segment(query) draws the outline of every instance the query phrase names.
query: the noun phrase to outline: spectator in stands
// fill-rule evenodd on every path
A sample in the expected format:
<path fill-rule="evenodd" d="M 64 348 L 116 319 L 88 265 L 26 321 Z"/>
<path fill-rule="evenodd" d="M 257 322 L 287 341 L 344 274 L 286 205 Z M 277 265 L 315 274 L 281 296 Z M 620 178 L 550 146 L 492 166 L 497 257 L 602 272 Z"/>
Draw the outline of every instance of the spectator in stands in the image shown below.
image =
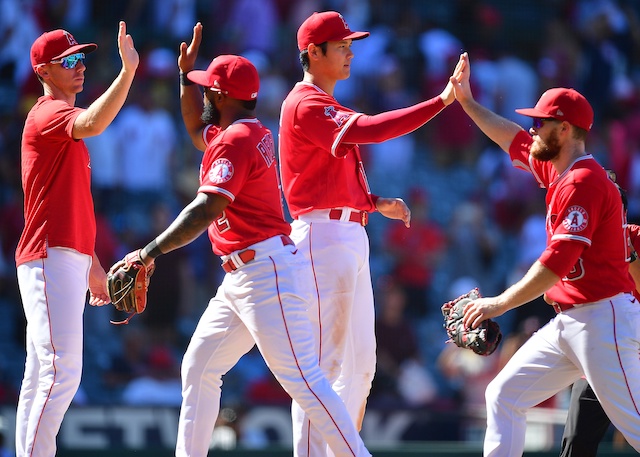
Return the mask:
<path fill-rule="evenodd" d="M 159 406 L 180 406 L 182 401 L 181 383 L 179 363 L 170 348 L 162 345 L 157 345 L 150 350 L 147 361 L 147 371 L 141 376 L 133 378 L 126 386 L 122 394 L 122 399 L 125 404 L 132 405 Z"/>
<path fill-rule="evenodd" d="M 434 381 L 424 365 L 421 356 L 413 323 L 405 314 L 405 308 L 407 304 L 407 296 L 403 287 L 392 277 L 386 277 L 379 281 L 377 306 L 378 310 L 375 325 L 375 330 L 377 341 L 377 364 L 370 402 L 381 406 L 385 405 L 424 406 L 433 400 L 437 393 L 437 389 Z"/>
<path fill-rule="evenodd" d="M 447 247 L 447 238 L 443 229 L 429 218 L 430 204 L 426 191 L 419 187 L 414 187 L 409 193 L 408 205 L 412 211 L 411 229 L 407 231 L 404 226 L 396 224 L 388 224 L 383 246 L 391 257 L 391 271 L 393 276 L 406 295 L 405 315 L 410 318 L 423 318 L 427 315 L 431 284 L 435 270 L 445 254 Z"/>

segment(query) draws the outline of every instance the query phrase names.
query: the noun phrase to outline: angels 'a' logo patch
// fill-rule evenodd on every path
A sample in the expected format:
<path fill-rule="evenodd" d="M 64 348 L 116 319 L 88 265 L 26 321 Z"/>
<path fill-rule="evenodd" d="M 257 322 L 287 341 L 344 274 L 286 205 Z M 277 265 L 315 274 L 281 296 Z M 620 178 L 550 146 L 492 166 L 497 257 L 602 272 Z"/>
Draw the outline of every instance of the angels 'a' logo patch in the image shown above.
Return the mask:
<path fill-rule="evenodd" d="M 579 232 L 583 230 L 587 227 L 588 223 L 588 215 L 585 209 L 580 206 L 575 205 L 568 208 L 567 213 L 565 217 L 562 222 L 564 228 L 569 232 Z"/>
<path fill-rule="evenodd" d="M 217 184 L 228 182 L 232 178 L 234 173 L 234 169 L 233 165 L 229 160 L 225 159 L 218 159 L 213 163 L 209 172 L 209 179 L 212 183 Z"/>
<path fill-rule="evenodd" d="M 328 106 L 324 108 L 324 115 L 330 118 L 340 127 L 343 125 L 350 116 L 348 113 L 336 110 L 335 106 Z"/>

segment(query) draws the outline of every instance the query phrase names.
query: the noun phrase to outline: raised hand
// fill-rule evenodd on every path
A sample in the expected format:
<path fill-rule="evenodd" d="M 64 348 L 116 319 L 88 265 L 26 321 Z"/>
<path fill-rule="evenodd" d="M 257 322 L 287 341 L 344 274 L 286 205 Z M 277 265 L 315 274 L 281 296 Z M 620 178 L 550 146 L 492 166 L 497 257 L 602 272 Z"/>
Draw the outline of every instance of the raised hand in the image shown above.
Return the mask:
<path fill-rule="evenodd" d="M 139 64 L 139 55 L 134 45 L 132 36 L 126 33 L 126 23 L 123 21 L 119 21 L 118 42 L 119 53 L 123 63 L 123 67 L 125 71 L 135 72 Z"/>
<path fill-rule="evenodd" d="M 468 59 L 467 53 L 462 53 L 449 81 L 445 88 L 440 95 L 441 98 L 446 105 L 451 104 L 456 98 L 454 88 L 454 83 L 451 78 L 458 78 L 464 68 L 467 67 Z"/>
<path fill-rule="evenodd" d="M 461 54 L 460 59 L 449 82 L 452 84 L 455 96 L 458 101 L 462 103 L 468 100 L 472 100 L 473 97 L 470 85 L 470 75 L 471 71 L 468 53 Z"/>
<path fill-rule="evenodd" d="M 191 42 L 187 47 L 186 41 L 180 44 L 180 54 L 178 58 L 178 66 L 183 73 L 190 71 L 194 68 L 202 38 L 202 25 L 199 21 L 193 28 L 193 34 Z"/>

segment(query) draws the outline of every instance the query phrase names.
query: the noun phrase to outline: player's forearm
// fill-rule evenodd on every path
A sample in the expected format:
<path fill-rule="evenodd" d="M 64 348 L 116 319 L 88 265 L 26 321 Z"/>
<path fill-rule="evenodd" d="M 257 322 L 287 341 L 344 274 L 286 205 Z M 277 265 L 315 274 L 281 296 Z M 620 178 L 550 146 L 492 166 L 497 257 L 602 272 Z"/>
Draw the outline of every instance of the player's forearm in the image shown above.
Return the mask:
<path fill-rule="evenodd" d="M 101 277 L 105 276 L 105 271 L 101 264 L 101 263 L 96 253 L 94 251 L 92 258 L 92 262 L 90 270 L 90 275 L 93 276 L 97 276 Z"/>
<path fill-rule="evenodd" d="M 389 111 L 372 116 L 362 115 L 358 117 L 354 123 L 349 129 L 342 142 L 357 144 L 378 143 L 395 138 L 409 133 L 417 129 L 429 121 L 445 108 L 444 102 L 439 95 L 427 101 L 405 108 Z"/>
<path fill-rule="evenodd" d="M 522 127 L 511 121 L 498 115 L 492 111 L 486 108 L 471 98 L 460 102 L 464 110 L 467 114 L 486 136 L 496 143 L 500 147 L 507 153 L 514 138 L 522 129 Z M 450 126 L 450 128 L 455 128 L 455 126 Z"/>
<path fill-rule="evenodd" d="M 224 197 L 201 193 L 198 193 L 192 202 L 184 208 L 181 212 L 165 231 L 141 250 L 140 258 L 146 265 L 149 258 L 153 259 L 162 254 L 165 254 L 189 244 L 202 234 L 208 227 L 214 219 L 220 215 L 228 203 Z"/>
<path fill-rule="evenodd" d="M 205 150 L 205 145 L 201 135 L 202 129 L 204 128 L 204 124 L 201 119 L 203 111 L 203 96 L 198 85 L 193 84 L 191 85 L 181 85 L 180 90 L 180 102 L 182 118 L 186 129 L 191 138 L 194 145 L 200 150 Z"/>
<path fill-rule="evenodd" d="M 152 242 L 143 248 L 141 256 L 143 261 L 148 257 L 154 258 L 185 246 L 192 242 L 206 230 L 211 221 L 200 208 L 192 208 L 186 207 L 168 228 Z"/>
<path fill-rule="evenodd" d="M 549 289 L 555 285 L 560 279 L 555 273 L 538 261 L 536 261 L 521 280 L 504 291 L 499 297 L 502 309 L 505 311 L 518 307 L 531 301 L 543 295 Z"/>
<path fill-rule="evenodd" d="M 127 71 L 123 68 L 109 88 L 82 113 L 78 116 L 74 124 L 73 136 L 77 139 L 99 135 L 110 125 L 124 105 L 133 81 L 135 72 Z"/>

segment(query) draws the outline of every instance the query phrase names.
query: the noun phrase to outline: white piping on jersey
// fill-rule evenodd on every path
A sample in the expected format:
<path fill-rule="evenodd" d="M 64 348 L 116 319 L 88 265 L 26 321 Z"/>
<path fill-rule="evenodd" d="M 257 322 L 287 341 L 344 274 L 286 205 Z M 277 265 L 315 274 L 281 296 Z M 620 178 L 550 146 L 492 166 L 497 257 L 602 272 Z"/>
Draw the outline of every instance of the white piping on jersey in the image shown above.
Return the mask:
<path fill-rule="evenodd" d="M 572 235 L 568 234 L 557 234 L 552 236 L 551 240 L 565 240 L 578 241 L 583 242 L 590 246 L 592 245 L 591 239 L 581 236 Z"/>
<path fill-rule="evenodd" d="M 343 127 L 338 135 L 335 140 L 331 147 L 331 154 L 336 158 L 336 151 L 342 140 L 342 139 L 347 132 L 350 127 L 355 121 L 358 117 L 362 116 L 362 113 L 354 113 Z"/>
<path fill-rule="evenodd" d="M 230 125 L 230 126 L 233 125 L 240 123 L 259 123 L 259 119 L 255 118 L 243 118 L 235 121 L 231 124 Z"/>
<path fill-rule="evenodd" d="M 203 129 L 201 133 L 201 135 L 202 139 L 206 147 L 208 144 L 206 139 L 208 130 L 214 125 L 212 124 L 208 124 Z"/>
<path fill-rule="evenodd" d="M 578 161 L 593 159 L 593 157 L 591 154 L 587 154 L 587 155 L 576 158 L 553 182 L 549 183 L 549 188 L 550 188 L 562 179 L 573 167 Z M 540 186 L 544 188 L 544 184 L 540 178 L 535 171 L 534 167 L 530 165 L 534 159 L 530 154 L 528 158 L 529 162 L 529 166 L 528 167 L 523 164 L 519 161 L 513 161 L 514 166 L 518 164 L 522 164 L 522 166 L 530 171 Z"/>
<path fill-rule="evenodd" d="M 532 171 L 531 167 L 521 161 L 516 159 L 512 161 L 512 165 L 517 168 L 523 169 L 523 170 L 528 172 L 532 172 Z"/>
<path fill-rule="evenodd" d="M 296 83 L 295 86 L 302 85 L 310 86 L 314 88 L 320 92 L 325 93 L 323 94 L 330 95 L 316 85 L 310 82 L 306 81 L 300 81 Z"/>
<path fill-rule="evenodd" d="M 576 158 L 558 177 L 558 178 L 549 184 L 549 188 L 557 183 L 568 174 L 576 163 L 583 160 L 589 160 L 594 158 L 591 154 L 587 154 L 587 155 Z"/>
<path fill-rule="evenodd" d="M 258 118 L 244 118 L 236 120 L 229 126 L 236 124 L 237 123 L 258 123 L 260 122 Z M 208 144 L 206 140 L 208 130 L 212 127 L 218 127 L 212 124 L 208 124 L 203 129 L 201 133 L 201 134 L 202 139 L 206 146 Z"/>
<path fill-rule="evenodd" d="M 235 195 L 227 190 L 216 186 L 206 185 L 207 186 L 202 186 L 198 188 L 198 193 L 215 193 L 224 195 L 231 199 L 232 203 L 235 199 Z"/>

